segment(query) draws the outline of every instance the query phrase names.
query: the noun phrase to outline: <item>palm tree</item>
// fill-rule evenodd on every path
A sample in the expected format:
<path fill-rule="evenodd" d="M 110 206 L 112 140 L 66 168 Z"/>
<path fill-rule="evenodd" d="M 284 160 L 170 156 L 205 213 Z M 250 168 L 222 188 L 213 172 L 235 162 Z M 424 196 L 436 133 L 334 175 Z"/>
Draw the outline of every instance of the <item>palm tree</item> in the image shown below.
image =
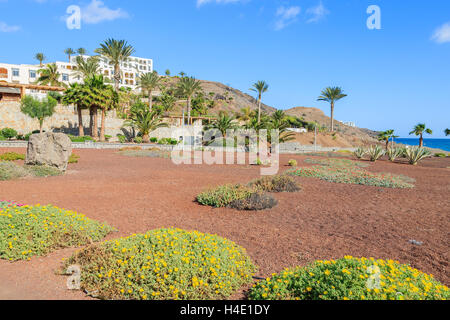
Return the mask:
<path fill-rule="evenodd" d="M 100 44 L 100 48 L 96 49 L 95 52 L 108 58 L 110 62 L 114 67 L 114 76 L 115 88 L 118 93 L 119 88 L 119 84 L 121 79 L 121 71 L 120 64 L 128 59 L 134 52 L 134 48 L 130 45 L 128 45 L 127 41 L 123 40 L 107 39 L 104 43 Z"/>
<path fill-rule="evenodd" d="M 182 71 L 178 74 L 182 77 L 180 78 L 184 78 L 186 75 L 186 73 Z"/>
<path fill-rule="evenodd" d="M 278 135 L 279 143 L 284 143 L 293 140 L 295 136 L 295 133 L 287 130 L 290 126 L 290 124 L 287 120 L 287 117 L 284 111 L 278 110 L 272 114 L 269 120 L 267 127 L 269 135 L 269 140 L 271 144 L 272 142 L 271 130 L 278 130 Z"/>
<path fill-rule="evenodd" d="M 246 121 L 250 120 L 252 111 L 250 107 L 244 107 L 246 108 L 241 108 L 239 113 L 237 114 L 237 118 L 242 121 Z"/>
<path fill-rule="evenodd" d="M 82 109 L 87 106 L 84 105 L 86 101 L 85 96 L 86 92 L 84 86 L 78 83 L 70 84 L 70 86 L 65 92 L 61 102 L 65 105 L 76 105 L 77 109 L 78 119 L 79 135 L 80 137 L 84 136 L 84 131 L 82 115 Z"/>
<path fill-rule="evenodd" d="M 159 86 L 161 79 L 155 70 L 153 72 L 142 75 L 139 79 L 140 82 L 139 87 L 144 93 L 146 90 L 149 96 L 149 110 L 152 110 L 153 96 L 153 91 Z"/>
<path fill-rule="evenodd" d="M 446 136 L 449 136 L 450 134 L 450 129 L 446 129 L 444 132 Z"/>
<path fill-rule="evenodd" d="M 261 121 L 261 108 L 262 94 L 268 91 L 269 87 L 269 85 L 264 81 L 257 81 L 257 82 L 253 84 L 252 88 L 250 90 L 258 93 L 258 123 L 262 122 Z"/>
<path fill-rule="evenodd" d="M 43 131 L 43 123 L 46 117 L 51 117 L 58 102 L 49 95 L 41 101 L 36 99 L 30 96 L 26 96 L 22 99 L 21 104 L 21 112 L 33 118 L 38 120 L 39 122 L 40 133 L 44 132 Z"/>
<path fill-rule="evenodd" d="M 84 79 L 91 77 L 100 73 L 100 68 L 99 64 L 98 57 L 90 57 L 86 60 L 81 57 L 82 56 L 77 56 L 76 59 L 77 68 L 77 72 L 74 75 L 79 76 Z"/>
<path fill-rule="evenodd" d="M 378 140 L 386 143 L 386 147 L 385 145 L 386 151 L 387 151 L 389 147 L 389 143 L 391 138 L 398 138 L 398 136 L 394 135 L 394 130 L 390 129 L 392 130 L 383 131 L 385 132 L 380 132 L 378 135 Z"/>
<path fill-rule="evenodd" d="M 434 132 L 430 129 L 428 127 L 427 129 L 425 124 L 421 124 L 419 123 L 414 127 L 413 131 L 410 132 L 410 135 L 415 134 L 416 136 L 420 136 L 419 141 L 419 147 L 422 148 L 423 146 L 423 134 L 426 133 L 432 135 L 433 133 Z"/>
<path fill-rule="evenodd" d="M 45 55 L 42 53 L 38 53 L 35 55 L 35 59 L 39 61 L 40 65 L 41 68 L 43 65 L 43 61 L 47 60 L 46 59 Z"/>
<path fill-rule="evenodd" d="M 229 116 L 225 113 L 222 113 L 217 119 L 210 124 L 206 126 L 205 125 L 205 129 L 210 130 L 218 130 L 222 135 L 222 137 L 226 139 L 227 135 L 227 130 L 234 130 L 238 128 L 239 127 L 235 120 L 235 118 Z"/>
<path fill-rule="evenodd" d="M 70 64 L 71 61 L 71 56 L 76 53 L 75 52 L 72 48 L 66 48 L 68 49 L 64 50 L 64 52 L 67 56 L 68 54 L 68 60 Z"/>
<path fill-rule="evenodd" d="M 322 92 L 320 97 L 319 95 L 318 101 L 322 101 L 329 102 L 331 107 L 331 130 L 333 133 L 334 129 L 334 110 L 335 102 L 347 96 L 340 87 L 326 87 Z"/>
<path fill-rule="evenodd" d="M 163 122 L 157 110 L 150 111 L 145 104 L 141 103 L 137 103 L 131 108 L 130 113 L 130 118 L 123 124 L 130 127 L 135 128 L 142 134 L 143 142 L 148 143 L 149 141 L 149 133 L 159 128 L 168 126 L 168 124 Z"/>
<path fill-rule="evenodd" d="M 165 72 L 166 77 L 167 76 L 170 76 L 171 74 L 170 70 L 168 68 Z"/>
<path fill-rule="evenodd" d="M 38 70 L 38 72 L 40 75 L 36 82 L 39 84 L 43 85 L 58 86 L 65 86 L 65 84 L 59 81 L 60 75 L 59 71 L 58 73 L 58 68 L 56 64 L 47 64 L 46 68 Z"/>
<path fill-rule="evenodd" d="M 87 51 L 85 48 L 78 48 L 77 51 L 78 54 L 82 56 L 86 55 Z"/>
<path fill-rule="evenodd" d="M 178 83 L 178 92 L 179 96 L 186 97 L 187 99 L 188 122 L 188 124 L 190 124 L 191 112 L 191 103 L 192 97 L 193 95 L 201 90 L 201 82 L 192 77 L 182 77 Z M 183 109 L 183 125 L 184 123 L 184 107 Z"/>

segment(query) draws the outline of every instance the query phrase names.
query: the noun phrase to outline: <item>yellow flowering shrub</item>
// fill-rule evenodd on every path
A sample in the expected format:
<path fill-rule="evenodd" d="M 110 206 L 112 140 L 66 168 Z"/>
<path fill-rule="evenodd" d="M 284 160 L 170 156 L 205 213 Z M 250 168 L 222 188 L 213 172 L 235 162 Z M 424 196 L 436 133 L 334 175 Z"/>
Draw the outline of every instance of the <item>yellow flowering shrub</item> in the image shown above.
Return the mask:
<path fill-rule="evenodd" d="M 102 240 L 106 235 L 112 231 L 112 227 L 87 218 L 83 215 L 70 211 L 51 206 L 44 206 L 38 205 L 34 206 L 22 205 L 4 202 L 0 202 L 0 259 L 5 259 L 10 261 L 25 260 L 29 259 L 34 256 L 41 256 L 49 253 L 53 250 L 60 248 L 79 246 Z"/>
<path fill-rule="evenodd" d="M 343 259 L 326 261 L 317 261 L 308 266 L 285 270 L 279 274 L 273 274 L 271 278 L 258 282 L 251 290 L 249 297 L 255 300 L 380 300 L 433 300 L 450 299 L 449 289 L 437 281 L 431 276 L 411 267 L 392 260 L 379 260 L 347 256 Z"/>
<path fill-rule="evenodd" d="M 195 231 L 186 231 L 178 229 L 157 229 L 144 234 L 133 235 L 128 237 L 105 242 L 99 245 L 94 245 L 76 253 L 65 262 L 64 268 L 74 264 L 81 266 L 81 287 L 89 292 L 97 292 L 99 298 L 104 299 L 156 300 L 179 299 L 190 299 L 197 300 L 226 298 L 244 285 L 252 282 L 252 275 L 256 270 L 250 259 L 247 255 L 245 249 L 228 240 L 215 235 L 206 234 Z"/>

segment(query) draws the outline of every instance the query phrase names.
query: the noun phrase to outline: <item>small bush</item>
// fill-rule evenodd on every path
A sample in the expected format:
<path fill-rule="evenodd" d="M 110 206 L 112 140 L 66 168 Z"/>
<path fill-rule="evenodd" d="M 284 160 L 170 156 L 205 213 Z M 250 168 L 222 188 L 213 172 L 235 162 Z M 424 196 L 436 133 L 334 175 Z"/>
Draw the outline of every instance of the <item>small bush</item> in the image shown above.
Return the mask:
<path fill-rule="evenodd" d="M 0 141 L 4 141 L 7 140 L 4 136 L 0 135 Z"/>
<path fill-rule="evenodd" d="M 156 137 L 152 137 L 151 139 L 150 137 L 150 142 L 155 143 L 157 143 L 158 139 Z"/>
<path fill-rule="evenodd" d="M 163 138 L 159 140 L 158 141 L 157 143 L 161 145 L 177 145 L 179 143 L 176 139 L 168 138 Z"/>
<path fill-rule="evenodd" d="M 127 141 L 127 139 L 125 135 L 119 134 L 118 133 L 117 137 L 120 143 L 126 143 Z"/>
<path fill-rule="evenodd" d="M 69 162 L 69 164 L 73 164 L 78 163 L 78 161 L 80 158 L 80 156 L 74 153 L 73 152 L 69 158 L 68 164 Z"/>
<path fill-rule="evenodd" d="M 355 150 L 354 155 L 359 159 L 363 159 L 366 154 L 367 154 L 367 150 L 361 147 L 360 147 Z"/>
<path fill-rule="evenodd" d="M 231 241 L 215 235 L 206 234 L 195 231 L 186 231 L 178 229 L 161 229 L 110 241 L 89 247 L 76 253 L 65 263 L 65 267 L 76 264 L 82 268 L 81 288 L 86 291 L 97 292 L 100 299 L 157 300 L 192 300 L 223 299 L 228 297 L 241 287 L 252 282 L 252 276 L 256 269 L 244 249 Z"/>
<path fill-rule="evenodd" d="M 139 144 L 143 143 L 143 138 L 141 137 L 136 137 L 135 139 L 134 137 L 134 142 Z"/>
<path fill-rule="evenodd" d="M 0 181 L 11 180 L 21 178 L 29 175 L 30 174 L 28 170 L 27 170 L 23 167 L 16 164 L 12 162 L 8 161 L 9 162 L 0 162 Z"/>
<path fill-rule="evenodd" d="M 62 172 L 56 168 L 48 166 L 43 165 L 45 166 L 31 165 L 33 166 L 25 166 L 26 169 L 30 172 L 32 176 L 39 177 L 43 177 L 58 176 L 63 174 L 63 172 Z"/>
<path fill-rule="evenodd" d="M 85 245 L 103 239 L 106 235 L 112 231 L 112 228 L 104 224 L 99 223 L 75 212 L 66 210 L 51 206 L 19 206 L 15 205 L 11 206 L 0 202 L 0 258 L 12 261 L 29 259 L 33 256 L 41 256 L 47 254 L 56 249 L 68 247 Z"/>
<path fill-rule="evenodd" d="M 238 185 L 228 185 L 220 186 L 216 188 L 206 191 L 197 196 L 197 200 L 200 204 L 219 208 L 220 207 L 226 207 L 232 202 L 236 200 L 241 200 L 249 197 L 253 193 L 255 192 L 254 189 L 242 185 L 236 184 Z"/>
<path fill-rule="evenodd" d="M 0 160 L 5 161 L 12 161 L 21 160 L 25 160 L 25 156 L 26 155 L 13 152 L 7 152 L 9 153 L 0 154 Z"/>
<path fill-rule="evenodd" d="M 435 153 L 434 156 L 439 158 L 443 158 L 447 157 L 447 154 L 443 153 Z"/>
<path fill-rule="evenodd" d="M 409 164 L 413 165 L 417 165 L 417 163 L 424 159 L 432 156 L 432 154 L 428 149 L 416 147 L 412 147 L 414 148 L 406 148 L 405 154 Z"/>
<path fill-rule="evenodd" d="M 288 165 L 292 167 L 297 167 L 298 165 L 298 164 L 297 160 L 291 159 L 290 161 L 289 159 Z"/>
<path fill-rule="evenodd" d="M 293 177 L 285 175 L 279 175 L 275 176 L 267 176 L 250 182 L 249 186 L 268 192 L 296 192 L 300 190 L 300 188 Z"/>
<path fill-rule="evenodd" d="M 239 210 L 256 211 L 268 209 L 275 207 L 278 203 L 278 201 L 268 194 L 261 191 L 250 194 L 247 198 L 235 200 L 230 203 L 228 207 Z"/>
<path fill-rule="evenodd" d="M 0 135 L 9 140 L 15 138 L 17 135 L 18 134 L 16 130 L 11 128 L 5 128 L 0 131 Z"/>
<path fill-rule="evenodd" d="M 381 158 L 385 153 L 385 152 L 380 146 L 376 145 L 375 145 L 368 148 L 367 153 L 369 157 L 370 161 L 375 162 Z"/>
<path fill-rule="evenodd" d="M 361 258 L 355 258 L 348 256 L 342 259 L 326 261 L 317 261 L 305 267 L 299 267 L 292 269 L 287 269 L 279 274 L 273 274 L 271 278 L 261 281 L 253 287 L 249 295 L 250 299 L 259 300 L 442 300 L 449 300 L 450 296 L 448 288 L 437 281 L 431 276 L 411 267 L 392 260 L 380 260 Z"/>
<path fill-rule="evenodd" d="M 94 140 L 92 137 L 88 136 L 78 136 L 68 135 L 72 142 L 77 143 L 82 143 L 91 141 L 95 141 Z"/>

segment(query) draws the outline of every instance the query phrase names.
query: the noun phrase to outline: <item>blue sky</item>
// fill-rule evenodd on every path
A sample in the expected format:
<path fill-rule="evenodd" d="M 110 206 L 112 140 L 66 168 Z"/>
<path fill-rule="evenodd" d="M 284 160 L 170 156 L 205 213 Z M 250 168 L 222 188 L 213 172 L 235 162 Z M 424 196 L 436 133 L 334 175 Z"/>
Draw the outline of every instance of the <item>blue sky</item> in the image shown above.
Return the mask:
<path fill-rule="evenodd" d="M 265 103 L 281 109 L 299 106 L 317 107 L 329 114 L 329 105 L 315 100 L 325 86 L 341 86 L 349 96 L 336 105 L 336 119 L 356 122 L 358 126 L 379 130 L 394 129 L 403 137 L 407 137 L 413 126 L 419 122 L 424 122 L 435 131 L 434 138 L 443 137 L 443 129 L 450 127 L 450 0 L 412 1 L 390 0 L 181 0 L 0 0 L 0 62 L 13 63 L 34 63 L 33 57 L 36 52 L 44 52 L 50 61 L 67 59 L 62 51 L 68 47 L 85 47 L 91 52 L 104 40 L 110 37 L 128 40 L 136 49 L 136 55 L 154 59 L 155 69 L 161 73 L 168 68 L 173 74 L 183 71 L 200 79 L 219 81 L 248 93 L 252 82 L 265 79 L 271 87 L 263 99 Z M 82 17 L 81 30 L 68 30 L 65 22 L 66 8 L 71 5 L 81 6 Z M 366 23 L 369 16 L 366 11 L 369 5 L 378 5 L 381 10 L 381 30 L 368 30 Z"/>

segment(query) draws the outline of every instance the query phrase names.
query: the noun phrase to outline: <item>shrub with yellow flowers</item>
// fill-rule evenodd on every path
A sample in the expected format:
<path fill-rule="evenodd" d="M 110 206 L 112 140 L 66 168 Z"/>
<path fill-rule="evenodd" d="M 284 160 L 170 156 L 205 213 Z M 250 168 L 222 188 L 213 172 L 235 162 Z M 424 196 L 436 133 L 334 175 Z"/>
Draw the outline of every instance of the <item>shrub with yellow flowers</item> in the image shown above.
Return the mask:
<path fill-rule="evenodd" d="M 87 218 L 83 215 L 70 211 L 51 206 L 40 206 L 42 205 L 31 206 L 5 202 L 0 202 L 0 259 L 5 259 L 10 261 L 25 260 L 30 259 L 34 256 L 41 256 L 47 254 L 56 249 L 83 245 L 102 240 L 106 235 L 112 231 L 112 227 Z"/>
<path fill-rule="evenodd" d="M 96 296 L 101 299 L 158 300 L 179 300 L 190 299 L 197 300 L 226 298 L 244 285 L 252 282 L 252 275 L 257 270 L 246 253 L 245 249 L 228 240 L 215 235 L 206 234 L 195 231 L 187 231 L 172 228 L 152 230 L 145 234 L 139 234 L 91 246 L 74 254 L 71 258 L 65 261 L 64 269 L 71 265 L 79 265 L 81 269 L 81 287 L 88 292 L 97 292 Z"/>
<path fill-rule="evenodd" d="M 299 267 L 292 269 L 287 269 L 280 273 L 257 283 L 252 289 L 249 295 L 250 299 L 259 300 L 438 300 L 450 298 L 448 288 L 437 281 L 431 276 L 411 267 L 392 260 L 357 258 L 347 256 L 341 260 L 317 261 L 305 267 Z"/>

